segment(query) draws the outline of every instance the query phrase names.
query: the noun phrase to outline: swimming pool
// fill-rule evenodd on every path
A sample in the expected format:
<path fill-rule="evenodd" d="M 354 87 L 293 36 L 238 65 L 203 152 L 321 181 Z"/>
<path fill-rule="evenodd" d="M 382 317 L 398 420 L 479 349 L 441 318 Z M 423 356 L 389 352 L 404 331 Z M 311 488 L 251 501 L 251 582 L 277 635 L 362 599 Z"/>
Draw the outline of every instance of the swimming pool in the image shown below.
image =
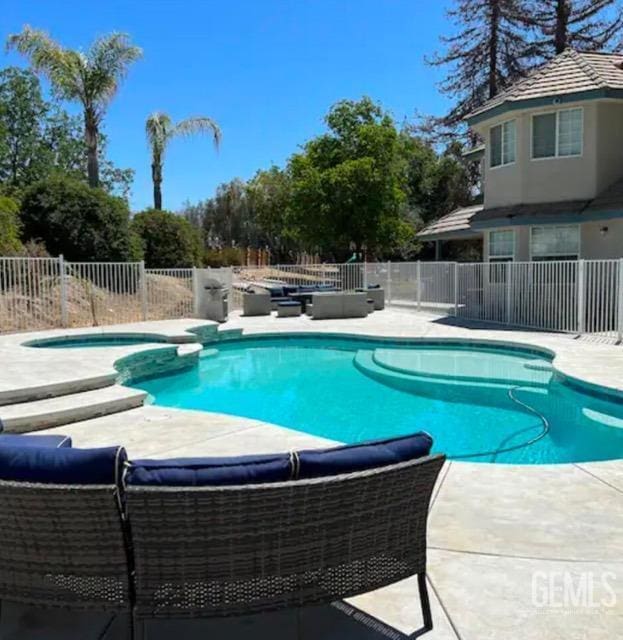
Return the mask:
<path fill-rule="evenodd" d="M 553 375 L 549 354 L 535 350 L 441 342 L 412 342 L 301 334 L 244 338 L 208 345 L 217 351 L 206 351 L 198 366 L 183 372 L 130 383 L 150 393 L 157 405 L 225 413 L 253 418 L 342 442 L 354 442 L 427 430 L 435 439 L 435 450 L 445 452 L 450 458 L 484 462 L 539 464 L 623 458 L 623 405 L 617 399 L 581 391 Z"/>

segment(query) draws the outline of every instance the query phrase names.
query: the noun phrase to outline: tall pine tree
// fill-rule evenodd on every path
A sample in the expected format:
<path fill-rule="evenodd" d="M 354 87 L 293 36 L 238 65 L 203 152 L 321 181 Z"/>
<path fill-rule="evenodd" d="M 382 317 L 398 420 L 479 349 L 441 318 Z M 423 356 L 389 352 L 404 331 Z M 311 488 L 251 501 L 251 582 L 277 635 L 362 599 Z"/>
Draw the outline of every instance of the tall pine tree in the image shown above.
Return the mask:
<path fill-rule="evenodd" d="M 440 85 L 441 92 L 454 99 L 454 107 L 443 117 L 429 118 L 423 128 L 439 139 L 456 135 L 466 115 L 489 99 L 493 97 L 523 75 L 532 65 L 536 51 L 524 13 L 524 4 L 522 0 L 455 0 L 453 8 L 448 11 L 448 15 L 457 28 L 457 33 L 441 38 L 446 50 L 426 60 L 432 66 L 448 66 L 450 70 L 446 78 Z"/>
<path fill-rule="evenodd" d="M 618 50 L 623 42 L 623 6 L 620 0 L 528 0 L 525 10 L 526 25 L 537 29 L 541 35 L 536 43 L 541 59 L 546 60 L 570 47 L 585 51 Z"/>

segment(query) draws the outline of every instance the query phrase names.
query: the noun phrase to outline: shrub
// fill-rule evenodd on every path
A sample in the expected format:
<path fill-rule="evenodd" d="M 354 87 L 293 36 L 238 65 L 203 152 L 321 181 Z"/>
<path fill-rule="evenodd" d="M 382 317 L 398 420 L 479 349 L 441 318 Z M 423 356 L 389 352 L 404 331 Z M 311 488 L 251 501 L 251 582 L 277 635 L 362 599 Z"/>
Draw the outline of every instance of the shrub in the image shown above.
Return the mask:
<path fill-rule="evenodd" d="M 11 198 L 4 196 L 0 196 L 0 255 L 11 255 L 19 252 L 22 248 L 20 240 L 20 224 L 18 215 L 19 209 L 17 202 Z"/>
<path fill-rule="evenodd" d="M 129 210 L 124 200 L 110 195 L 100 189 L 92 188 L 80 181 L 63 176 L 55 176 L 33 184 L 25 190 L 22 202 L 21 214 L 23 227 L 22 236 L 24 240 L 42 241 L 51 255 L 63 254 L 66 259 L 78 261 L 122 261 L 141 259 L 136 250 L 136 243 L 132 241 L 129 223 Z"/>
<path fill-rule="evenodd" d="M 218 249 L 206 249 L 204 256 L 204 261 L 207 266 L 212 267 L 216 267 L 239 266 L 245 264 L 246 251 L 244 249 L 233 247 Z"/>
<path fill-rule="evenodd" d="M 149 209 L 135 215 L 131 225 L 132 231 L 141 238 L 145 261 L 148 268 L 180 268 L 196 266 L 201 266 L 201 237 L 198 231 L 184 218 L 168 211 Z"/>

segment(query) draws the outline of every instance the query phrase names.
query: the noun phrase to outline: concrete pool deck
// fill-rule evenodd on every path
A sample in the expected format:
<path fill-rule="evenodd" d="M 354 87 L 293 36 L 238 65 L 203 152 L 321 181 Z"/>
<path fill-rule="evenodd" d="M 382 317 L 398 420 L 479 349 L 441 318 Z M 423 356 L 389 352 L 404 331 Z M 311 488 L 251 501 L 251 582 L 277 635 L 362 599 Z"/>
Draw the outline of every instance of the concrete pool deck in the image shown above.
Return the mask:
<path fill-rule="evenodd" d="M 429 530 L 429 574 L 435 629 L 422 637 L 433 640 L 602 639 L 620 637 L 623 626 L 623 473 L 623 459 L 608 462 L 533 466 L 449 462 L 442 471 L 431 508 Z M 233 416 L 147 406 L 142 406 L 41 431 L 72 435 L 75 447 L 125 444 L 131 457 L 222 455 L 326 445 L 328 441 L 277 426 Z M 375 336 L 483 339 L 540 346 L 556 353 L 555 367 L 564 374 L 623 393 L 623 348 L 575 340 L 569 336 L 502 330 L 482 325 L 458 326 L 440 318 L 391 308 L 362 319 L 313 321 L 308 318 L 233 317 L 219 329 L 243 329 L 245 334 L 299 331 L 365 334 Z M 77 384 L 84 378 L 115 375 L 114 360 L 150 348 L 171 348 L 171 344 L 102 347 L 85 352 L 79 349 L 36 349 L 20 345 L 27 340 L 55 335 L 103 332 L 161 333 L 177 343 L 186 341 L 189 329 L 206 323 L 197 319 L 90 329 L 0 336 L 0 391 L 6 399 L 25 387 L 32 392 L 38 385 Z M 352 599 L 351 604 L 388 626 L 386 631 L 359 623 L 357 618 L 336 609 L 324 608 L 305 612 L 297 623 L 302 638 L 379 640 L 396 632 L 409 635 L 421 627 L 416 582 L 410 579 L 396 585 Z M 296 637 L 297 624 L 288 613 L 226 622 L 188 623 L 183 638 L 205 637 L 208 633 L 230 637 L 279 638 Z M 169 627 L 159 631 L 164 638 L 176 632 Z"/>

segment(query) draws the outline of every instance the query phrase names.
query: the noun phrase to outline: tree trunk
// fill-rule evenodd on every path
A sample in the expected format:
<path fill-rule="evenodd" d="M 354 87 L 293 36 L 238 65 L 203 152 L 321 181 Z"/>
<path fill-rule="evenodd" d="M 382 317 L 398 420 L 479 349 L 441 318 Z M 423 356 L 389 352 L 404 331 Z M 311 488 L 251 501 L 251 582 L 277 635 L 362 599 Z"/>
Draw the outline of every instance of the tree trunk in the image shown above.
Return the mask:
<path fill-rule="evenodd" d="M 489 100 L 498 94 L 498 52 L 499 34 L 500 12 L 500 0 L 490 0 L 489 44 L 488 51 L 489 64 L 488 83 Z"/>
<path fill-rule="evenodd" d="M 151 166 L 152 170 L 153 191 L 154 205 L 154 209 L 158 210 L 162 210 L 162 194 L 161 190 L 162 176 L 162 166 L 160 161 L 158 158 L 154 158 Z"/>
<path fill-rule="evenodd" d="M 554 38 L 554 42 L 556 54 L 562 53 L 568 47 L 568 28 L 571 12 L 571 3 L 567 0 L 558 0 L 556 7 L 556 22 Z"/>
<path fill-rule="evenodd" d="M 96 188 L 99 187 L 99 173 L 98 150 L 98 129 L 97 120 L 94 113 L 87 109 L 85 112 L 85 135 L 84 135 L 87 153 L 87 173 L 89 186 Z"/>

